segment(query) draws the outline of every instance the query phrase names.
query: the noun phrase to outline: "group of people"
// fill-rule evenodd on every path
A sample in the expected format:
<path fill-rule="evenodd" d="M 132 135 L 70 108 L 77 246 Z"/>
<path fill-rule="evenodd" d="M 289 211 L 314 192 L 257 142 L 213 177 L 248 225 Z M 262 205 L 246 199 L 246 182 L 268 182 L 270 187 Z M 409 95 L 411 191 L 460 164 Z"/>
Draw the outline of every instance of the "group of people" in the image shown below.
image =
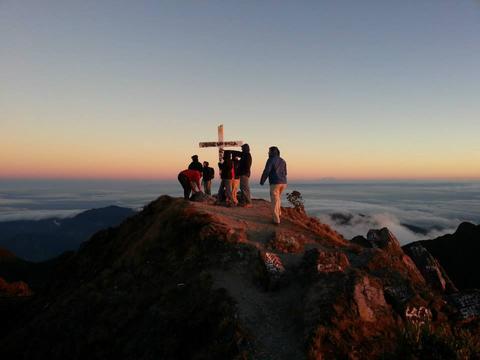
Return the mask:
<path fill-rule="evenodd" d="M 200 181 L 202 178 L 202 183 L 205 194 L 211 195 L 211 182 L 214 177 L 215 173 L 213 168 L 209 167 L 209 162 L 205 161 L 204 160 L 203 165 L 199 162 L 198 155 L 194 155 L 191 157 L 192 161 L 187 168 L 178 174 L 178 179 L 183 188 L 184 192 L 184 196 L 185 200 L 189 200 L 192 192 L 194 193 L 198 192 L 202 192 Z"/>
<path fill-rule="evenodd" d="M 240 151 L 226 150 L 223 154 L 223 161 L 218 163 L 221 181 L 219 190 L 217 196 L 217 203 L 224 203 L 228 206 L 237 206 L 252 207 L 252 203 L 249 182 L 251 172 L 252 158 L 250 152 L 249 144 L 243 144 Z M 268 159 L 260 180 L 262 186 L 268 178 L 270 186 L 270 196 L 272 207 L 273 223 L 280 224 L 281 208 L 281 195 L 287 186 L 287 170 L 285 160 L 280 157 L 280 152 L 277 147 L 273 146 L 269 148 Z M 192 161 L 188 167 L 189 168 L 179 173 L 178 179 L 184 190 L 184 199 L 189 200 L 191 193 L 202 192 L 202 185 L 204 194 L 211 195 L 211 183 L 215 175 L 214 169 L 210 167 L 207 161 L 200 163 L 198 159 L 198 155 L 192 155 Z M 240 190 L 241 198 L 240 202 L 237 196 L 238 190 Z"/>
<path fill-rule="evenodd" d="M 249 183 L 251 172 L 252 158 L 250 152 L 249 144 L 245 144 L 241 146 L 242 152 L 228 150 L 223 153 L 223 162 L 218 163 L 221 181 L 217 199 L 220 202 L 225 202 L 227 206 L 238 206 L 239 202 L 237 196 L 239 188 L 241 194 L 243 207 L 252 207 Z"/>

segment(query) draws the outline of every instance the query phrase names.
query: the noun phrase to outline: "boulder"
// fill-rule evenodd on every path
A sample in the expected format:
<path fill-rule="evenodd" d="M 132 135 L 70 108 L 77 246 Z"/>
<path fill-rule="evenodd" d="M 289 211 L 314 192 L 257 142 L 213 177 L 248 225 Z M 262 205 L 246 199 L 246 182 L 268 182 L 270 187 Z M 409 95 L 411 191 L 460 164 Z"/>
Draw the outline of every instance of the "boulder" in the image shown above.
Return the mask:
<path fill-rule="evenodd" d="M 465 321 L 480 318 L 480 290 L 474 290 L 469 292 L 459 293 L 453 294 L 447 297 L 448 302 L 456 309 L 458 318 Z"/>
<path fill-rule="evenodd" d="M 305 241 L 305 237 L 301 234 L 296 233 L 282 230 L 277 230 L 272 238 L 268 241 L 267 246 L 269 249 L 283 253 L 297 253 L 303 251 L 304 246 L 302 245 Z"/>
<path fill-rule="evenodd" d="M 412 298 L 413 294 L 411 290 L 408 286 L 402 285 L 404 286 L 388 286 L 384 288 L 384 292 L 386 299 L 388 299 L 390 303 L 402 305 L 406 303 Z"/>
<path fill-rule="evenodd" d="M 419 244 L 416 244 L 412 246 L 404 248 L 405 253 L 412 259 L 416 266 L 420 271 L 428 285 L 429 285 L 434 289 L 449 293 L 458 291 L 439 262 L 430 254 L 426 248 Z"/>
<path fill-rule="evenodd" d="M 394 339 L 396 324 L 391 306 L 385 300 L 382 283 L 377 279 L 366 274 L 353 269 L 345 273 L 336 272 L 321 278 L 309 288 L 305 301 L 305 307 L 304 322 L 310 335 L 307 339 L 308 359 L 353 359 L 380 358 L 383 352 L 392 350 L 395 345 Z M 361 347 L 354 344 L 362 344 Z"/>
<path fill-rule="evenodd" d="M 343 273 L 350 266 L 349 261 L 347 257 L 344 253 L 340 252 L 335 252 L 325 251 L 317 249 L 312 249 L 305 252 L 302 260 L 303 268 L 305 272 L 311 275 L 325 274 L 339 272 Z"/>
<path fill-rule="evenodd" d="M 388 305 L 386 303 L 382 287 L 377 283 L 370 280 L 368 276 L 364 276 L 357 281 L 354 287 L 353 298 L 357 308 L 360 319 L 367 322 L 373 322 L 377 321 L 378 317 L 381 317 L 385 315 L 385 311 Z"/>
<path fill-rule="evenodd" d="M 400 251 L 401 249 L 399 241 L 396 238 L 389 230 L 389 229 L 385 227 L 379 230 L 373 229 L 368 231 L 366 240 L 371 244 L 371 247 L 386 250 Z"/>
<path fill-rule="evenodd" d="M 362 246 L 362 247 L 373 248 L 373 244 L 368 241 L 364 236 L 362 236 L 358 235 L 360 236 L 355 236 L 355 237 L 351 239 L 351 242 L 356 244 Z"/>
<path fill-rule="evenodd" d="M 202 192 L 195 192 L 197 193 L 193 193 L 190 197 L 190 201 L 198 202 L 213 203 L 217 200 L 212 196 L 206 194 Z"/>
<path fill-rule="evenodd" d="M 279 288 L 284 278 L 285 273 L 285 269 L 283 264 L 280 258 L 277 254 L 270 252 L 259 252 L 260 264 L 260 280 L 263 284 L 266 290 L 273 290 Z"/>

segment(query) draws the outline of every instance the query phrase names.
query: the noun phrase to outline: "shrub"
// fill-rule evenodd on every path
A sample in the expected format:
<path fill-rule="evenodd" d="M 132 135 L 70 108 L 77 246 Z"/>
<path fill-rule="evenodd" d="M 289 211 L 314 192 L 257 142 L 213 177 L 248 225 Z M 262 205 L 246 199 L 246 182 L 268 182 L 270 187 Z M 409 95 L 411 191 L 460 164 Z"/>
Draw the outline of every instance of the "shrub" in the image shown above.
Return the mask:
<path fill-rule="evenodd" d="M 286 194 L 286 196 L 288 201 L 295 209 L 303 212 L 304 210 L 304 201 L 300 192 L 295 190 L 293 192 L 289 193 Z"/>

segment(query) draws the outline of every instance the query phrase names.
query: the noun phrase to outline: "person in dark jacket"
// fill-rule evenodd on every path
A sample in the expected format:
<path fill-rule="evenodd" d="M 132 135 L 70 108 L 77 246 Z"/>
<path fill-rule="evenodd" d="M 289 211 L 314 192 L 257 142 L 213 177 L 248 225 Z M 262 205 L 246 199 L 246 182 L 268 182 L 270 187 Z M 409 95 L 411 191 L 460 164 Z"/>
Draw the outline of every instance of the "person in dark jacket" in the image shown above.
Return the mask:
<path fill-rule="evenodd" d="M 260 184 L 263 185 L 268 177 L 269 180 L 271 204 L 272 208 L 273 222 L 276 224 L 280 224 L 281 208 L 281 194 L 287 187 L 287 168 L 285 160 L 280 157 L 280 152 L 278 148 L 274 146 L 269 148 L 268 159 L 261 177 Z"/>
<path fill-rule="evenodd" d="M 242 152 L 240 152 L 240 160 L 238 169 L 238 173 L 240 181 L 240 189 L 244 203 L 244 207 L 251 207 L 252 205 L 250 189 L 249 184 L 249 180 L 251 173 L 252 158 L 250 153 L 250 149 L 248 144 L 244 144 L 241 148 L 242 148 Z"/>
<path fill-rule="evenodd" d="M 209 166 L 209 162 L 205 161 L 203 163 L 203 173 L 202 182 L 205 194 L 210 195 L 211 195 L 211 182 L 214 177 L 215 172 L 213 168 Z"/>
<path fill-rule="evenodd" d="M 233 203 L 236 207 L 238 204 L 237 193 L 239 188 L 240 182 L 239 168 L 240 166 L 240 155 L 237 155 L 238 152 L 232 152 L 233 171 L 232 188 L 232 197 Z"/>
<path fill-rule="evenodd" d="M 219 162 L 218 164 L 220 171 L 221 182 L 218 194 L 218 200 L 221 201 L 225 200 L 227 206 L 231 206 L 233 204 L 232 193 L 232 180 L 234 177 L 234 173 L 232 157 L 232 151 L 224 151 L 223 158 L 223 163 Z"/>
<path fill-rule="evenodd" d="M 189 200 L 191 192 L 201 192 L 200 181 L 201 175 L 199 171 L 195 170 L 186 169 L 178 174 L 178 179 L 183 188 L 184 192 L 184 199 Z"/>
<path fill-rule="evenodd" d="M 202 175 L 203 171 L 203 167 L 201 163 L 200 163 L 198 159 L 198 155 L 194 155 L 191 157 L 192 161 L 187 168 L 191 170 L 196 170 L 200 172 Z"/>

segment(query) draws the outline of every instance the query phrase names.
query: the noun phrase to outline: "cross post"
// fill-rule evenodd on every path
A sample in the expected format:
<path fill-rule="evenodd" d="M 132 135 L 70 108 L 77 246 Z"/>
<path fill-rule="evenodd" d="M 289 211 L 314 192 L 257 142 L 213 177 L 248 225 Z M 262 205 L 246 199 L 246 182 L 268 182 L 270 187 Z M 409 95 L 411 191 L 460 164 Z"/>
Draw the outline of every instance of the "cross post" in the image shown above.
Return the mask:
<path fill-rule="evenodd" d="M 211 147 L 218 147 L 219 153 L 219 163 L 223 163 L 224 146 L 225 147 L 232 147 L 241 146 L 243 143 L 243 141 L 224 141 L 224 139 L 223 124 L 218 126 L 218 141 L 216 142 L 200 142 L 199 145 L 200 148 Z"/>

